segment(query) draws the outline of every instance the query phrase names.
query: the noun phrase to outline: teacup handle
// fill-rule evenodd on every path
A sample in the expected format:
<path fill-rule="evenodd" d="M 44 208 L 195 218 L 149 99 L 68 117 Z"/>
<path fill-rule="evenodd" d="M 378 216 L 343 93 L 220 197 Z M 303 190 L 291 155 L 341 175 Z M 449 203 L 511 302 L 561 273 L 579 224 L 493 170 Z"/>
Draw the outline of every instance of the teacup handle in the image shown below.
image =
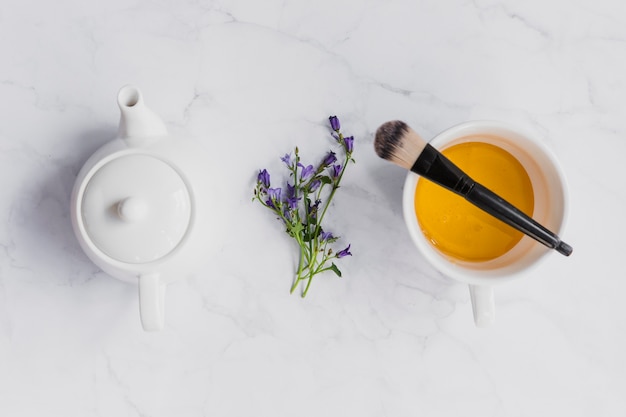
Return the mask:
<path fill-rule="evenodd" d="M 490 327 L 495 321 L 495 311 L 494 294 L 492 286 L 486 285 L 469 285 L 470 295 L 475 323 L 476 327 Z"/>
<path fill-rule="evenodd" d="M 162 329 L 164 325 L 164 307 L 165 285 L 158 274 L 146 274 L 139 277 L 139 295 L 140 315 L 143 329 L 147 331 L 157 331 Z"/>

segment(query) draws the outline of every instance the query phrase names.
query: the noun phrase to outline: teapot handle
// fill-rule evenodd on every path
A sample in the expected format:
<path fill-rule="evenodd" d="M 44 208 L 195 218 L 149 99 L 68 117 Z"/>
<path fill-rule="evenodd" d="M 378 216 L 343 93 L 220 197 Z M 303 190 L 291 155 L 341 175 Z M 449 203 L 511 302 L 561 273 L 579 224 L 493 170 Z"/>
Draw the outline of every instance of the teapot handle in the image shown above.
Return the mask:
<path fill-rule="evenodd" d="M 164 307 L 165 285 L 161 280 L 159 274 L 152 274 L 139 275 L 139 295 L 140 315 L 143 329 L 147 331 L 158 331 L 162 329 L 164 325 Z"/>

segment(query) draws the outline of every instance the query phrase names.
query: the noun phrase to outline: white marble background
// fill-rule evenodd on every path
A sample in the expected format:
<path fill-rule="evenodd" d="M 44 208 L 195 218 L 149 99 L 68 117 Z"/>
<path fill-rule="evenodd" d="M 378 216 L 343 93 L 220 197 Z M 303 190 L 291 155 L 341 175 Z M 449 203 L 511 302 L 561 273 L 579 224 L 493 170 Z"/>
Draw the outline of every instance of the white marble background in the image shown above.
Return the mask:
<path fill-rule="evenodd" d="M 491 1 L 383 0 L 152 1 L 3 0 L 0 5 L 0 416 L 36 416 L 626 416 L 626 276 L 624 272 L 626 120 L 626 5 L 620 0 Z M 435 272 L 416 252 L 404 228 L 400 202 L 404 171 L 378 159 L 372 150 L 373 132 L 382 121 L 401 117 L 429 138 L 453 124 L 472 119 L 496 119 L 522 126 L 540 136 L 561 161 L 570 182 L 571 212 L 563 237 L 576 248 L 571 259 L 553 255 L 534 274 L 497 289 L 497 324 L 488 330 L 473 327 L 467 288 Z M 118 115 L 115 99 L 118 88 L 128 82 L 140 87 L 149 106 L 161 115 L 173 133 L 192 135 L 212 149 L 220 178 L 229 191 L 215 199 L 216 213 L 227 226 L 205 272 L 168 287 L 166 329 L 158 334 L 141 331 L 136 288 L 106 276 L 85 257 L 72 234 L 68 199 L 77 172 L 90 153 L 115 135 Z M 346 133 L 356 135 L 356 164 L 348 174 L 328 221 L 352 246 L 354 256 L 341 261 L 344 278 L 327 275 L 316 280 L 307 299 L 289 295 L 296 250 L 271 215 L 250 200 L 256 171 L 266 166 L 277 177 L 282 167 L 278 157 L 298 145 L 304 156 L 315 160 L 330 146 L 325 117 L 339 114 Z"/>

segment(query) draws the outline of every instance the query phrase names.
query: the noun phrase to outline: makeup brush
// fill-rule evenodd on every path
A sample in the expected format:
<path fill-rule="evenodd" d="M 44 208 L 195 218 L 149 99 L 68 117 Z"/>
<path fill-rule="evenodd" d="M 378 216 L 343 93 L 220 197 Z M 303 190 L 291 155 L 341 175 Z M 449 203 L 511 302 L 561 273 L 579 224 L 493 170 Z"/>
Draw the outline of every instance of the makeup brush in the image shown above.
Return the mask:
<path fill-rule="evenodd" d="M 571 255 L 573 248 L 561 240 L 558 236 L 494 193 L 474 180 L 438 151 L 424 140 L 403 121 L 390 121 L 380 126 L 376 133 L 374 146 L 378 156 L 417 174 L 463 197 L 477 207 L 550 248 L 566 256 Z"/>

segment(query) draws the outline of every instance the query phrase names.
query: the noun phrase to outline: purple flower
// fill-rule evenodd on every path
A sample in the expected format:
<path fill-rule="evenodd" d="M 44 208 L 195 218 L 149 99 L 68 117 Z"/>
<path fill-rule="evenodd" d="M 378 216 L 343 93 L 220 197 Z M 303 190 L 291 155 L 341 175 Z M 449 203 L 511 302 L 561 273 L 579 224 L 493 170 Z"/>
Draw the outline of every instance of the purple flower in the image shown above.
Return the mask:
<path fill-rule="evenodd" d="M 275 202 L 280 202 L 282 192 L 281 188 L 275 188 L 277 189 L 269 188 L 267 191 L 268 199 L 265 203 L 270 207 L 274 209 L 277 209 Z"/>
<path fill-rule="evenodd" d="M 283 211 L 283 214 L 285 218 L 287 221 L 291 221 L 292 220 L 290 212 L 288 208 L 289 207 L 285 207 Z"/>
<path fill-rule="evenodd" d="M 321 181 L 318 179 L 314 180 L 313 180 L 309 186 L 309 191 L 312 192 L 316 191 L 319 187 L 321 185 Z"/>
<path fill-rule="evenodd" d="M 266 169 L 263 169 L 263 170 L 259 172 L 257 179 L 258 183 L 260 183 L 263 187 L 264 188 L 268 188 L 270 185 L 270 176 Z"/>
<path fill-rule="evenodd" d="M 292 163 L 291 158 L 291 154 L 285 154 L 285 156 L 280 158 L 288 167 L 291 167 Z"/>
<path fill-rule="evenodd" d="M 297 209 L 300 198 L 297 198 L 296 194 L 296 190 L 295 186 L 294 186 L 289 183 L 287 183 L 286 197 L 286 201 L 288 205 L 289 209 L 293 210 Z"/>
<path fill-rule="evenodd" d="M 332 168 L 333 168 L 333 172 L 332 174 L 334 179 L 338 178 L 341 173 L 342 169 L 342 166 L 340 165 L 333 165 Z"/>
<path fill-rule="evenodd" d="M 337 258 L 341 258 L 350 255 L 348 256 L 352 256 L 353 255 L 349 252 L 350 248 L 351 245 L 349 243 L 348 247 L 338 252 L 336 255 Z"/>
<path fill-rule="evenodd" d="M 326 232 L 322 231 L 321 234 L 321 241 L 324 242 L 334 238 L 334 237 L 331 232 Z"/>
<path fill-rule="evenodd" d="M 332 164 L 337 161 L 336 155 L 334 152 L 330 151 L 326 156 L 323 161 L 322 164 L 324 166 L 328 166 Z"/>
<path fill-rule="evenodd" d="M 340 129 L 340 122 L 337 116 L 330 116 L 329 119 L 331 127 L 334 131 L 339 131 Z"/>
<path fill-rule="evenodd" d="M 349 136 L 344 138 L 344 144 L 347 152 L 350 153 L 353 151 L 353 144 L 354 140 L 353 136 Z"/>
<path fill-rule="evenodd" d="M 314 171 L 314 169 L 312 165 L 309 165 L 305 167 L 301 164 L 298 165 L 302 168 L 301 175 L 301 180 L 303 181 L 309 178 L 313 175 Z"/>
<path fill-rule="evenodd" d="M 287 198 L 287 200 L 286 201 L 290 210 L 296 210 L 298 206 L 298 204 L 299 198 L 291 197 L 293 198 Z"/>
<path fill-rule="evenodd" d="M 281 188 L 269 188 L 267 192 L 270 200 L 280 201 L 281 200 L 282 190 Z"/>

